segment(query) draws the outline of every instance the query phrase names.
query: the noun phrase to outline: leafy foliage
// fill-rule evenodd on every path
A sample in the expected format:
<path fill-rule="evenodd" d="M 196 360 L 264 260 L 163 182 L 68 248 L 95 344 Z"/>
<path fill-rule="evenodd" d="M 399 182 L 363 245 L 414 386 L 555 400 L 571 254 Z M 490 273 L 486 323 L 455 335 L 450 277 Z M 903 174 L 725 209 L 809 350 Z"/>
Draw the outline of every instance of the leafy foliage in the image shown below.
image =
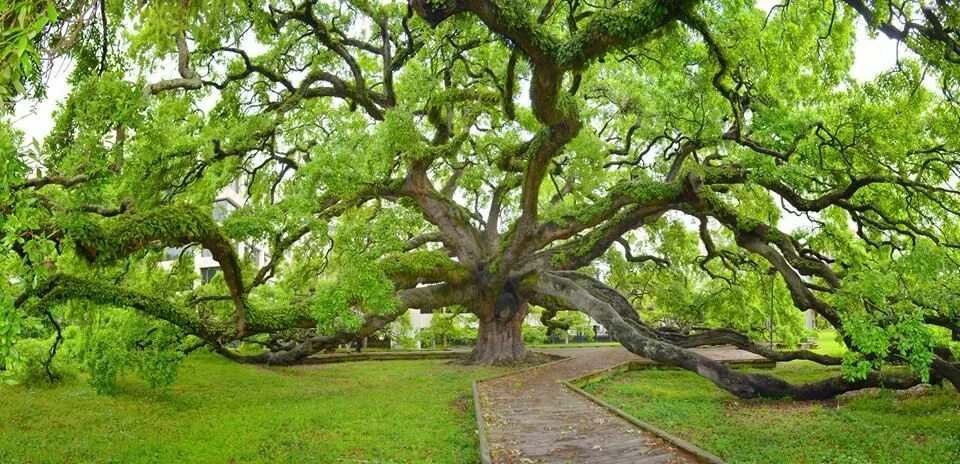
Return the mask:
<path fill-rule="evenodd" d="M 812 311 L 837 330 L 850 351 L 844 358 L 844 378 L 862 381 L 887 364 L 907 364 L 919 377 L 960 380 L 960 366 L 950 354 L 960 337 L 956 299 L 960 209 L 957 83 L 960 48 L 954 27 L 960 11 L 909 0 L 891 10 L 889 2 L 792 0 L 766 12 L 744 1 L 532 2 L 479 1 L 343 2 L 301 1 L 261 4 L 232 0 L 177 3 L 124 0 L 101 4 L 96 21 L 83 21 L 85 2 L 45 29 L 54 16 L 25 2 L 1 3 L 16 43 L 0 42 L 0 75 L 22 81 L 36 47 L 69 36 L 69 23 L 82 25 L 67 53 L 76 60 L 69 97 L 58 106 L 54 130 L 41 145 L 27 148 L 9 121 L 0 122 L 0 274 L 0 358 L 9 363 L 26 319 L 55 314 L 68 326 L 83 327 L 89 349 L 103 356 L 86 364 L 100 390 L 110 390 L 118 373 L 136 369 L 165 386 L 180 361 L 177 344 L 188 338 L 241 361 L 286 364 L 384 328 L 410 308 L 460 308 L 476 317 L 479 340 L 505 340 L 504 347 L 477 346 L 477 362 L 517 362 L 524 354 L 516 311 L 503 312 L 505 301 L 537 304 L 585 330 L 583 310 L 636 341 L 630 349 L 674 363 L 693 356 L 678 345 L 654 354 L 649 344 L 731 327 L 755 340 L 797 341 L 804 336 L 801 311 Z M 850 74 L 858 19 L 913 51 L 893 69 L 863 83 Z M 164 246 L 206 250 L 221 267 L 211 282 L 200 286 L 187 257 L 159 266 Z M 150 321 L 105 323 L 65 307 L 81 300 L 90 314 L 135 309 Z M 226 219 L 211 208 L 225 190 L 243 199 Z M 270 345 L 262 354 L 239 353 L 230 346 L 254 341 Z M 151 329 L 157 345 L 130 350 Z M 749 384 L 752 378 L 725 371 L 723 375 Z M 49 320 L 35 339 L 52 335 Z"/>
<path fill-rule="evenodd" d="M 35 46 L 39 36 L 49 24 L 57 20 L 57 10 L 54 1 L 40 1 L 6 0 L 0 4 L 0 24 L 3 28 L 0 38 L 0 103 L 7 103 L 12 97 L 26 92 L 25 81 L 36 84 L 40 82 L 40 54 Z M 3 107 L 0 112 L 8 109 Z"/>

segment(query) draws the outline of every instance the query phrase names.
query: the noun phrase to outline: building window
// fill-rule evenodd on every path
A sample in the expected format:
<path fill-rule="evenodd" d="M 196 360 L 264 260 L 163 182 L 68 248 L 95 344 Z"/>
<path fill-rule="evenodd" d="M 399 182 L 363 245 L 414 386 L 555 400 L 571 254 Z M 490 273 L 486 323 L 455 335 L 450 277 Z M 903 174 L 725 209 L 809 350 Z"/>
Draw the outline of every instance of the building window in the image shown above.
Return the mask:
<path fill-rule="evenodd" d="M 201 253 L 201 256 L 205 258 L 212 258 L 212 253 L 210 250 L 204 249 L 203 249 Z"/>
<path fill-rule="evenodd" d="M 262 254 L 261 250 L 256 247 L 250 248 L 250 258 L 252 262 L 255 266 L 259 266 L 261 264 Z"/>
<path fill-rule="evenodd" d="M 214 202 L 213 207 L 213 218 L 217 221 L 222 221 L 228 217 L 232 212 L 236 210 L 236 207 L 230 200 L 221 199 Z"/>
<path fill-rule="evenodd" d="M 169 261 L 177 259 L 182 255 L 186 247 L 181 247 L 177 248 L 171 247 L 165 247 L 164 250 L 164 260 Z"/>
<path fill-rule="evenodd" d="M 209 283 L 214 277 L 220 269 L 219 267 L 208 267 L 200 269 L 202 281 L 205 284 Z"/>

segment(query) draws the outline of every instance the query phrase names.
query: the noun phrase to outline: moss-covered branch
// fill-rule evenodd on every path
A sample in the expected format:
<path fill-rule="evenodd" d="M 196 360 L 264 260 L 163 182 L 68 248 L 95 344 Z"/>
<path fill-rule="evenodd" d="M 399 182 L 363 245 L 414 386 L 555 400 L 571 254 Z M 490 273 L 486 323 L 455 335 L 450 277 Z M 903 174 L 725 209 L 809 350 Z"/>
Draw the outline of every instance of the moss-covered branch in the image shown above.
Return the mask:
<path fill-rule="evenodd" d="M 216 327 L 206 324 L 196 315 L 179 306 L 164 299 L 146 295 L 95 279 L 89 279 L 61 273 L 52 276 L 33 291 L 25 294 L 18 298 L 18 305 L 26 308 L 29 312 L 38 314 L 52 306 L 72 301 L 86 301 L 98 305 L 122 308 L 132 308 L 152 317 L 172 323 L 187 332 L 209 341 L 222 340 L 229 337 L 231 333 L 226 327 Z"/>
<path fill-rule="evenodd" d="M 166 206 L 143 212 L 135 211 L 109 218 L 102 218 L 81 214 L 66 218 L 63 226 L 68 237 L 74 241 L 80 255 L 92 263 L 108 263 L 127 256 L 148 246 L 177 246 L 194 243 L 198 243 L 211 252 L 215 260 L 219 263 L 235 307 L 237 328 L 240 333 L 245 332 L 246 307 L 242 274 L 235 246 L 223 233 L 209 211 L 190 205 Z"/>

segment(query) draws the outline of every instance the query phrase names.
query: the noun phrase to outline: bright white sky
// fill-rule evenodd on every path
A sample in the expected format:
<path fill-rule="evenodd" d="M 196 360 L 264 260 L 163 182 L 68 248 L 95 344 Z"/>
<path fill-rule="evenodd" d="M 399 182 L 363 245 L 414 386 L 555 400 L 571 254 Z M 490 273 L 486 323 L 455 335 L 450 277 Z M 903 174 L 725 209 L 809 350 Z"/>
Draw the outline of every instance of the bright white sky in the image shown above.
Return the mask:
<path fill-rule="evenodd" d="M 40 143 L 53 127 L 52 113 L 56 108 L 57 103 L 65 100 L 69 91 L 69 87 L 66 82 L 67 77 L 72 67 L 69 63 L 56 64 L 48 78 L 47 97 L 43 100 L 38 102 L 32 101 L 21 101 L 16 104 L 13 126 L 25 132 L 25 141 L 29 142 L 35 139 Z"/>
<path fill-rule="evenodd" d="M 69 90 L 66 80 L 72 67 L 69 63 L 55 63 L 48 79 L 47 98 L 40 102 L 22 101 L 17 104 L 15 109 L 14 126 L 25 132 L 25 141 L 29 143 L 33 140 L 41 142 L 51 130 L 53 125 L 52 114 L 58 103 L 65 100 Z M 882 35 L 870 39 L 861 21 L 858 25 L 855 49 L 855 61 L 852 68 L 852 75 L 857 79 L 863 81 L 870 80 L 881 72 L 891 68 L 897 63 L 898 43 Z M 810 223 L 805 218 L 785 213 L 779 224 L 780 228 L 790 231 Z M 766 11 L 773 6 L 779 4 L 782 0 L 758 0 L 757 6 Z M 172 69 L 165 69 L 171 75 L 157 76 L 161 78 L 174 76 L 176 71 Z M 898 51 L 903 56 L 910 52 L 902 49 Z"/>

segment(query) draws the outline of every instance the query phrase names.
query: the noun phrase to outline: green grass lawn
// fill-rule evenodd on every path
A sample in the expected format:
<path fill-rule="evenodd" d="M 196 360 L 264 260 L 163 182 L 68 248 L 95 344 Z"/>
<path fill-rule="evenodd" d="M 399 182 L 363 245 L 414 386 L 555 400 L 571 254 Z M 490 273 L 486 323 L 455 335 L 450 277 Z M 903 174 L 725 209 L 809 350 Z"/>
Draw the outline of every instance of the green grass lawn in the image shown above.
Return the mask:
<path fill-rule="evenodd" d="M 475 425 L 472 404 L 471 380 L 506 372 L 502 369 L 466 367 L 435 360 L 345 363 L 305 368 L 266 368 L 238 365 L 210 354 L 195 354 L 188 360 L 176 384 L 164 393 L 150 390 L 145 383 L 131 379 L 122 380 L 120 394 L 100 397 L 82 379 L 54 388 L 0 387 L 0 463 L 118 462 L 123 463 L 189 462 L 194 463 L 300 462 L 467 463 L 477 460 Z"/>
<path fill-rule="evenodd" d="M 836 331 L 832 330 L 825 330 L 817 333 L 817 340 L 818 348 L 813 350 L 812 351 L 822 354 L 834 356 L 841 356 L 848 350 L 842 342 L 837 339 Z"/>
<path fill-rule="evenodd" d="M 676 370 L 650 370 L 625 373 L 590 386 L 585 389 L 637 417 L 691 442 L 731 463 L 872 463 L 960 463 L 960 395 L 950 387 L 936 387 L 924 396 L 900 398 L 888 391 L 838 401 L 804 402 L 760 400 L 739 400 L 692 373 Z M 781 363 L 776 369 L 756 372 L 772 373 L 793 382 L 815 381 L 837 374 L 839 368 L 822 366 L 806 361 Z"/>

